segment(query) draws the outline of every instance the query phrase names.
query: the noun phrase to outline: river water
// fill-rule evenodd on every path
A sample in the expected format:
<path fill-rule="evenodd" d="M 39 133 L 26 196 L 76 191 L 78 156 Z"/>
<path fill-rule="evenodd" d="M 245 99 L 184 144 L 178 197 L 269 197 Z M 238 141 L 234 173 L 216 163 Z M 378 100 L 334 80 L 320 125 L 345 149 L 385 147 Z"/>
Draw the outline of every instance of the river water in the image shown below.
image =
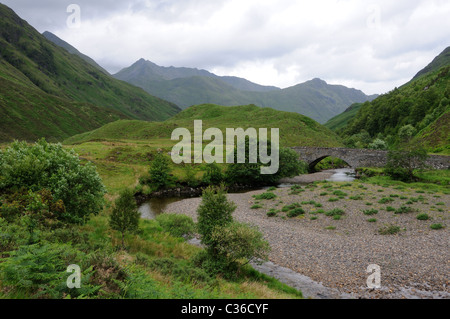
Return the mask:
<path fill-rule="evenodd" d="M 160 198 L 152 198 L 140 206 L 138 210 L 141 214 L 141 217 L 147 219 L 153 219 L 160 214 L 164 212 L 168 205 L 191 197 L 164 197 Z M 326 180 L 334 182 L 350 182 L 355 180 L 355 171 L 352 169 L 345 168 L 343 169 L 336 169 L 324 171 L 320 173 L 313 174 L 309 174 L 310 176 L 315 175 L 315 176 L 320 175 L 319 179 Z M 286 187 L 290 187 L 294 184 L 289 182 L 278 185 L 279 188 Z M 304 175 L 300 177 L 308 177 L 308 175 Z M 313 178 L 316 180 L 318 178 Z M 319 174 L 323 174 L 323 176 Z"/>

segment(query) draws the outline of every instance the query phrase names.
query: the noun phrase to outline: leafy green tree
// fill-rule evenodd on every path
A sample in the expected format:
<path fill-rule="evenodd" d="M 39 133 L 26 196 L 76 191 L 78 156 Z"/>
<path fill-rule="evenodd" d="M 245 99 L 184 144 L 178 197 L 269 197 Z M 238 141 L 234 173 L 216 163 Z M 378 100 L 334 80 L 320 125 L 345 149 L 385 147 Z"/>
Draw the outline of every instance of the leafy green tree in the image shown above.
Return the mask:
<path fill-rule="evenodd" d="M 416 129 L 412 125 L 408 124 L 400 128 L 398 134 L 399 137 L 402 142 L 409 142 L 416 133 Z"/>
<path fill-rule="evenodd" d="M 237 152 L 235 152 L 235 163 L 229 164 L 225 172 L 225 179 L 228 184 L 259 185 L 270 185 L 275 183 L 282 178 L 287 177 L 291 177 L 306 173 L 307 171 L 307 165 L 299 160 L 299 156 L 294 150 L 287 148 L 279 148 L 279 168 L 276 174 L 261 174 L 261 167 L 266 166 L 259 161 L 259 153 L 258 155 L 258 163 L 250 163 L 249 156 L 249 141 L 247 138 L 246 143 L 246 148 L 245 163 L 237 163 Z M 270 154 L 272 151 L 271 143 L 268 143 L 268 153 Z"/>
<path fill-rule="evenodd" d="M 373 141 L 373 142 L 369 144 L 368 148 L 370 149 L 379 150 L 386 150 L 388 147 L 386 142 L 381 139 L 378 138 Z"/>
<path fill-rule="evenodd" d="M 186 184 L 190 187 L 196 187 L 199 185 L 199 181 L 196 177 L 196 171 L 194 167 L 189 164 L 188 163 L 185 167 L 185 180 Z"/>
<path fill-rule="evenodd" d="M 170 171 L 169 160 L 162 152 L 158 152 L 151 163 L 149 171 L 150 177 L 150 181 L 153 187 L 157 190 L 163 189 L 170 185 L 172 178 L 170 175 Z"/>
<path fill-rule="evenodd" d="M 104 205 L 104 195 L 106 190 L 92 162 L 82 163 L 77 154 L 72 150 L 65 150 L 61 144 L 50 144 L 42 139 L 30 146 L 25 142 L 15 142 L 5 149 L 0 151 L 0 192 L 24 188 L 33 192 L 45 189 L 50 191 L 55 201 L 61 201 L 65 207 L 64 211 L 59 214 L 58 218 L 70 223 L 83 223 L 87 221 L 90 214 L 98 214 Z"/>
<path fill-rule="evenodd" d="M 209 186 L 203 191 L 202 200 L 198 208 L 198 229 L 199 233 L 202 237 L 202 244 L 211 245 L 211 235 L 215 227 L 224 226 L 232 222 L 232 213 L 236 210 L 236 205 L 233 203 L 228 201 L 225 189 L 223 185 L 216 187 Z M 209 247 L 214 250 L 214 247 Z"/>
<path fill-rule="evenodd" d="M 428 157 L 426 150 L 422 148 L 412 148 L 408 149 L 398 150 L 393 150 L 388 153 L 388 160 L 387 164 L 384 169 L 385 173 L 392 178 L 396 180 L 400 180 L 406 182 L 410 182 L 415 179 L 414 172 L 417 169 L 422 169 L 426 167 L 426 161 Z"/>
<path fill-rule="evenodd" d="M 262 234 L 256 227 L 241 223 L 233 222 L 224 227 L 216 227 L 211 235 L 212 240 L 215 244 L 216 253 L 224 258 L 230 265 L 237 264 L 239 268 L 252 261 L 259 263 L 267 261 L 270 250 L 270 247 L 267 241 L 265 241 Z M 245 264 L 238 264 L 242 260 L 246 260 Z"/>
<path fill-rule="evenodd" d="M 122 247 L 125 247 L 124 243 L 124 239 L 125 233 L 130 232 L 134 232 L 138 230 L 140 217 L 134 197 L 133 191 L 130 189 L 126 189 L 121 192 L 119 198 L 115 201 L 113 209 L 109 219 L 109 224 L 112 229 L 121 232 L 122 236 L 121 239 Z"/>
<path fill-rule="evenodd" d="M 207 164 L 206 167 L 206 172 L 203 177 L 202 180 L 203 183 L 209 185 L 220 185 L 224 180 L 224 175 L 221 168 L 220 168 L 218 164 L 214 162 L 215 163 Z"/>
<path fill-rule="evenodd" d="M 262 234 L 255 228 L 245 224 L 233 222 L 232 214 L 236 208 L 235 204 L 227 200 L 226 193 L 223 186 L 218 187 L 209 187 L 204 191 L 201 204 L 198 209 L 198 230 L 202 237 L 202 243 L 206 245 L 206 250 L 202 252 L 196 257 L 204 269 L 208 272 L 214 274 L 221 273 L 228 277 L 233 277 L 240 268 L 244 259 L 248 261 L 256 259 L 261 260 L 265 260 L 270 249 L 269 245 L 263 238 Z"/>

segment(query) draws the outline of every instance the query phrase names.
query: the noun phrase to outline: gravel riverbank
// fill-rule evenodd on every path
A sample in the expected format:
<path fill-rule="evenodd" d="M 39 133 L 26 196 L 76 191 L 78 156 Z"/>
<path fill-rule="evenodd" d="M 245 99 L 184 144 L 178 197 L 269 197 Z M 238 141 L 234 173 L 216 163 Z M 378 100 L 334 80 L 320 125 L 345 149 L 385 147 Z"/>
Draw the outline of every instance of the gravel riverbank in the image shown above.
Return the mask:
<path fill-rule="evenodd" d="M 291 194 L 290 188 L 279 188 L 274 191 L 278 198 L 268 201 L 264 200 L 258 201 L 262 208 L 258 209 L 250 209 L 256 202 L 252 196 L 266 192 L 262 190 L 239 194 L 228 194 L 229 199 L 237 204 L 237 208 L 233 215 L 236 220 L 258 226 L 272 247 L 270 258 L 272 263 L 304 276 L 334 292 L 325 298 L 441 298 L 450 299 L 449 280 L 450 271 L 449 232 L 447 227 L 440 230 L 432 230 L 429 225 L 437 223 L 449 226 L 449 195 L 441 194 L 417 194 L 412 190 L 399 190 L 364 184 L 362 189 L 355 184 L 327 183 L 335 188 L 311 187 L 304 187 L 300 194 Z M 166 208 L 166 212 L 185 214 L 196 220 L 196 210 L 202 198 L 192 198 L 173 203 Z M 306 213 L 298 218 L 287 218 L 285 213 L 279 212 L 277 217 L 268 217 L 266 213 L 273 208 L 279 210 L 284 206 L 295 202 L 301 203 Z M 367 289 L 367 267 L 372 264 L 381 266 L 381 289 Z M 312 204 L 304 204 L 308 201 L 314 201 L 326 211 L 336 208 L 342 208 L 346 213 L 340 220 L 315 212 L 319 209 Z M 386 210 L 387 206 L 398 208 L 406 205 L 406 200 L 420 198 L 413 206 L 415 213 L 399 214 Z M 379 235 L 378 230 L 387 225 L 396 225 L 400 227 L 400 233 L 393 235 Z M 335 202 L 329 202 L 331 194 L 323 195 L 325 191 L 332 193 L 333 189 L 345 192 L 347 196 Z M 419 212 L 429 214 L 431 220 L 423 221 L 415 219 Z M 373 216 L 367 216 L 362 212 L 368 209 L 375 209 L 379 212 Z M 391 198 L 391 202 L 382 205 L 378 202 L 384 198 Z M 371 217 L 376 218 L 376 222 L 367 222 Z M 309 297 L 321 298 L 313 293 Z M 360 200 L 350 199 L 355 196 L 359 196 Z"/>

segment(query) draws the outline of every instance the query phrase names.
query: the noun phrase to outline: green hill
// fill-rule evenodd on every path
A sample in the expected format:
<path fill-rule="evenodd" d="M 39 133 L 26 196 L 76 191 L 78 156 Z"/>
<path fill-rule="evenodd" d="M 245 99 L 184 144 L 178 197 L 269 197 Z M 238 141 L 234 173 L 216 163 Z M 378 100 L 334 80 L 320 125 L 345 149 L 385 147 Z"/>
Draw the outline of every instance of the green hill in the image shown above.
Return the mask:
<path fill-rule="evenodd" d="M 36 138 L 43 137 L 60 140 L 75 134 L 94 129 L 106 123 L 125 118 L 154 121 L 165 120 L 181 110 L 175 105 L 150 95 L 141 89 L 107 75 L 82 59 L 49 41 L 5 5 L 0 5 L 0 141 L 9 141 L 13 139 L 35 140 Z"/>
<path fill-rule="evenodd" d="M 93 59 L 86 55 L 82 53 L 74 47 L 68 43 L 58 37 L 52 33 L 48 31 L 45 31 L 42 35 L 55 44 L 63 48 L 70 53 L 78 56 L 87 62 L 101 71 L 106 74 L 110 73 L 96 63 Z"/>
<path fill-rule="evenodd" d="M 344 128 L 348 123 L 351 120 L 356 116 L 359 110 L 363 105 L 362 103 L 357 103 L 353 104 L 346 110 L 342 113 L 329 120 L 328 122 L 324 124 L 324 126 L 334 131 L 338 131 L 340 129 Z"/>
<path fill-rule="evenodd" d="M 440 54 L 428 65 L 423 69 L 417 73 L 413 80 L 415 80 L 419 78 L 424 75 L 434 72 L 445 66 L 450 65 L 450 47 L 448 47 Z"/>
<path fill-rule="evenodd" d="M 445 66 L 435 71 L 426 73 L 411 82 L 380 97 L 371 102 L 364 103 L 356 115 L 341 132 L 343 137 L 347 137 L 366 131 L 373 137 L 381 136 L 393 144 L 398 143 L 398 133 L 401 127 L 412 124 L 416 131 L 415 137 L 417 141 L 422 141 L 431 152 L 437 148 L 442 150 L 449 148 L 448 137 L 444 132 L 448 132 L 450 125 L 448 113 L 450 106 L 450 66 Z"/>
<path fill-rule="evenodd" d="M 351 104 L 373 100 L 377 96 L 367 96 L 361 91 L 337 85 L 330 85 L 318 78 L 289 88 L 283 89 L 258 85 L 244 79 L 233 77 L 219 77 L 207 71 L 189 68 L 161 67 L 149 61 L 142 59 L 114 75 L 118 79 L 126 81 L 142 88 L 151 94 L 175 103 L 182 108 L 207 103 L 229 106 L 254 104 L 263 107 L 270 107 L 281 111 L 294 112 L 310 117 L 322 123 L 344 111 Z"/>
<path fill-rule="evenodd" d="M 224 133 L 226 128 L 241 128 L 246 129 L 250 127 L 261 128 L 275 128 L 280 128 L 280 141 L 283 146 L 314 146 L 339 147 L 343 145 L 339 137 L 334 133 L 313 120 L 299 114 L 278 111 L 268 108 L 261 108 L 254 105 L 227 107 L 208 104 L 190 107 L 165 122 L 155 123 L 148 122 L 123 120 L 111 123 L 93 131 L 74 136 L 64 141 L 65 144 L 74 144 L 97 140 L 118 140 L 122 139 L 137 140 L 162 139 L 170 139 L 173 130 L 180 127 L 187 128 L 193 133 L 194 120 L 203 120 L 203 129 L 215 127 L 221 129 Z"/>

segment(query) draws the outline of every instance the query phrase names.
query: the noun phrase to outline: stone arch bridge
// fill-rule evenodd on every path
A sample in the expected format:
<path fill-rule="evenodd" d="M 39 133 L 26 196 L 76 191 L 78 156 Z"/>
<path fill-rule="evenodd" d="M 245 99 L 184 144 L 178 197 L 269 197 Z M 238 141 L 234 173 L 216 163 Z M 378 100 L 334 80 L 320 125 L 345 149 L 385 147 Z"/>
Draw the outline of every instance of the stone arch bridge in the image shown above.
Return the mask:
<path fill-rule="evenodd" d="M 296 151 L 299 155 L 301 160 L 306 162 L 311 170 L 322 160 L 328 157 L 334 157 L 339 158 L 346 162 L 351 168 L 366 167 L 382 167 L 386 165 L 388 152 L 384 151 L 363 149 L 335 148 L 306 147 L 293 147 L 292 149 Z M 450 156 L 445 156 L 431 155 L 426 164 L 435 169 L 450 169 Z"/>

